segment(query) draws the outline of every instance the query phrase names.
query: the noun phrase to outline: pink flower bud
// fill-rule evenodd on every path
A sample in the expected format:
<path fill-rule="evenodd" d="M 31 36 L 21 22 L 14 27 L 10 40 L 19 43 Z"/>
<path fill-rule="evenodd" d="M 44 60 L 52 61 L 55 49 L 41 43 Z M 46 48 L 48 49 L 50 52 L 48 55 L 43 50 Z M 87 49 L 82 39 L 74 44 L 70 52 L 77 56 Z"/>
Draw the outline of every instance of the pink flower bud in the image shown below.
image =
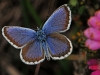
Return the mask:
<path fill-rule="evenodd" d="M 93 72 L 92 71 L 91 75 L 100 75 L 100 70 L 97 70 Z"/>
<path fill-rule="evenodd" d="M 95 17 L 90 17 L 88 21 L 88 25 L 91 27 L 98 29 L 100 29 L 100 21 L 97 17 L 93 16 Z"/>
<path fill-rule="evenodd" d="M 98 65 L 93 65 L 88 67 L 90 68 L 88 69 L 93 70 L 98 70 L 99 65 L 98 67 Z"/>
<path fill-rule="evenodd" d="M 97 65 L 98 64 L 98 60 L 96 59 L 91 59 L 87 61 L 87 63 L 89 66 L 93 65 Z"/>
<path fill-rule="evenodd" d="M 95 12 L 95 16 L 99 19 L 100 22 L 100 10 L 99 10 Z"/>
<path fill-rule="evenodd" d="M 98 50 L 100 47 L 100 42 L 99 41 L 95 41 L 90 39 L 87 39 L 85 43 L 85 46 L 89 48 L 91 50 Z"/>
<path fill-rule="evenodd" d="M 100 41 L 100 30 L 98 30 L 94 28 L 90 27 L 91 28 L 87 28 L 84 32 L 84 35 L 88 38 L 93 40 Z M 99 41 L 98 43 L 100 44 Z"/>

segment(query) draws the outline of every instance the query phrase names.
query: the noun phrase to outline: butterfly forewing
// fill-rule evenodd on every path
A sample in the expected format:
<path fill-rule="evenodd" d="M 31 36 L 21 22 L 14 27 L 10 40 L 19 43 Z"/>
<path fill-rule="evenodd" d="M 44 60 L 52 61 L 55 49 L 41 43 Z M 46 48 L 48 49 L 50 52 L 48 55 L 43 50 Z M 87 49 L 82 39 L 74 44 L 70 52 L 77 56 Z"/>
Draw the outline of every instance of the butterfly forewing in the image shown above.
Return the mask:
<path fill-rule="evenodd" d="M 61 34 L 57 33 L 52 33 L 54 34 L 50 34 L 47 39 L 47 41 L 49 49 L 50 54 L 53 60 L 54 59 L 62 59 L 66 57 L 71 54 L 72 50 L 72 45 L 69 39 Z"/>
<path fill-rule="evenodd" d="M 27 45 L 23 47 L 21 51 L 20 56 L 23 62 L 27 64 L 37 64 L 43 61 L 44 59 L 44 52 L 40 42 L 38 40 L 34 40 L 36 41 L 33 41 L 27 44 Z"/>
<path fill-rule="evenodd" d="M 42 29 L 44 30 L 44 31 L 47 35 L 55 32 L 63 32 L 69 29 L 70 24 L 71 20 L 71 12 L 68 6 L 66 5 L 68 4 L 65 4 L 61 6 L 56 10 L 54 12 L 45 23 Z"/>
<path fill-rule="evenodd" d="M 15 47 L 18 48 L 20 48 L 29 42 L 35 40 L 36 36 L 36 32 L 33 30 L 26 28 L 15 26 L 5 26 L 4 28 L 3 26 L 2 33 L 3 35 L 9 42 L 10 43 Z"/>

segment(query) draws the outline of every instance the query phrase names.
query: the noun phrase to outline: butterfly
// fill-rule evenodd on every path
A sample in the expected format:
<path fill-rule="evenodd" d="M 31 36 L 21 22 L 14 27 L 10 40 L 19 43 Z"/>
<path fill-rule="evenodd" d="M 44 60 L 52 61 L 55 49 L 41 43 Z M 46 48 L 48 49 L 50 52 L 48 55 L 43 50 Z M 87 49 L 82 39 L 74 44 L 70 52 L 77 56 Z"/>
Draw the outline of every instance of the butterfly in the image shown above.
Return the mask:
<path fill-rule="evenodd" d="M 16 26 L 4 26 L 2 29 L 2 34 L 9 43 L 13 46 L 18 49 L 21 49 L 20 53 L 20 57 L 22 61 L 26 64 L 32 65 L 37 64 L 41 62 L 46 58 L 48 59 L 46 60 L 50 60 L 50 58 L 55 59 L 53 60 L 58 60 L 63 59 L 71 54 L 72 50 L 72 44 L 70 40 L 65 36 L 59 33 L 67 31 L 69 29 L 71 21 L 71 13 L 70 8 L 66 5 L 68 4 L 65 4 L 61 6 L 53 12 L 53 13 L 49 18 L 44 24 L 42 28 L 37 30 L 37 31 L 27 28 Z"/>

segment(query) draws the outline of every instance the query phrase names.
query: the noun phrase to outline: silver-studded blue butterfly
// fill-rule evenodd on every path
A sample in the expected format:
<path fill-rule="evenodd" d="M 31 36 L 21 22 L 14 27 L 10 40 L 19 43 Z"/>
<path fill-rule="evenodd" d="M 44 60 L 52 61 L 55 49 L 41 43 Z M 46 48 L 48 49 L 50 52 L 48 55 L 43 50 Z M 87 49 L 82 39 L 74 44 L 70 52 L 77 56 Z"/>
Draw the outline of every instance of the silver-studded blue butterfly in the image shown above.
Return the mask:
<path fill-rule="evenodd" d="M 16 48 L 21 49 L 20 56 L 21 60 L 25 63 L 30 65 L 37 64 L 41 62 L 45 59 L 46 56 L 47 60 L 51 60 L 49 59 L 51 58 L 55 60 L 58 59 L 62 59 L 70 55 L 72 51 L 72 44 L 69 39 L 65 36 L 61 34 L 58 33 L 63 32 L 64 32 L 69 29 L 71 21 L 71 12 L 68 6 L 66 5 L 68 4 L 65 4 L 61 6 L 53 12 L 53 13 L 49 18 L 44 24 L 41 30 L 36 31 L 31 29 L 22 27 L 14 26 L 4 26 L 2 29 L 2 33 L 6 40 L 12 45 Z"/>

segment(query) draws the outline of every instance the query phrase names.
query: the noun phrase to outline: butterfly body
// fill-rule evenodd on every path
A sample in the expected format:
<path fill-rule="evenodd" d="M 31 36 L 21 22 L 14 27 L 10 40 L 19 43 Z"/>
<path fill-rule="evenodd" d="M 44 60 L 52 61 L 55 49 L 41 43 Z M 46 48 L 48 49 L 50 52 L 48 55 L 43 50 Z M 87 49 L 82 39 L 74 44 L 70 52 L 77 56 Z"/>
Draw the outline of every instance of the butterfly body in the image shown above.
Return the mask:
<path fill-rule="evenodd" d="M 54 12 L 44 24 L 41 30 L 39 28 L 37 31 L 27 28 L 15 26 L 4 26 L 2 29 L 2 33 L 6 40 L 12 45 L 16 48 L 21 49 L 20 56 L 21 60 L 26 64 L 32 65 L 37 64 L 41 62 L 45 59 L 46 56 L 47 60 L 50 60 L 50 58 L 55 59 L 53 60 L 63 59 L 71 54 L 72 50 L 72 44 L 70 40 L 65 36 L 59 33 L 64 32 L 69 29 L 71 21 L 71 12 L 69 8 L 66 4 L 65 4 L 61 6 L 56 10 Z"/>
<path fill-rule="evenodd" d="M 39 41 L 43 48 L 45 55 L 48 61 L 49 59 L 50 61 L 50 55 L 48 51 L 47 40 L 46 42 L 47 37 L 46 33 L 42 30 L 38 30 L 37 33 L 37 40 Z"/>
<path fill-rule="evenodd" d="M 39 30 L 37 32 L 37 39 L 42 42 L 45 42 L 46 40 L 46 34 L 43 32 L 45 31 Z"/>

